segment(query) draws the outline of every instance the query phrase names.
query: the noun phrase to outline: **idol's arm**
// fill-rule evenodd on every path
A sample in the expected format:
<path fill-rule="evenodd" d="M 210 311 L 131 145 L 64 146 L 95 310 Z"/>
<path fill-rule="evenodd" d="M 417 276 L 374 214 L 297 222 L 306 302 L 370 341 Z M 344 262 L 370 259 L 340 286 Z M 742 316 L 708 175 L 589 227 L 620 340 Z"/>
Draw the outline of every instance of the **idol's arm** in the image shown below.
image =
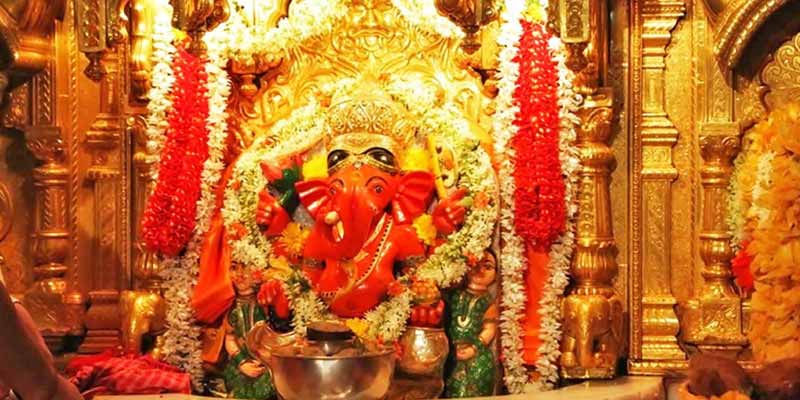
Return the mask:
<path fill-rule="evenodd" d="M 40 348 L 35 339 L 31 337 L 19 317 L 4 285 L 0 282 L 0 361 L 0 380 L 8 382 L 14 391 L 26 400 L 74 400 L 82 398 L 77 389 L 58 374 L 47 351 Z"/>
<path fill-rule="evenodd" d="M 498 308 L 496 304 L 492 304 L 487 310 L 484 315 L 484 320 L 481 333 L 479 335 L 479 339 L 483 344 L 488 346 L 495 337 L 497 332 L 498 324 L 499 312 Z"/>

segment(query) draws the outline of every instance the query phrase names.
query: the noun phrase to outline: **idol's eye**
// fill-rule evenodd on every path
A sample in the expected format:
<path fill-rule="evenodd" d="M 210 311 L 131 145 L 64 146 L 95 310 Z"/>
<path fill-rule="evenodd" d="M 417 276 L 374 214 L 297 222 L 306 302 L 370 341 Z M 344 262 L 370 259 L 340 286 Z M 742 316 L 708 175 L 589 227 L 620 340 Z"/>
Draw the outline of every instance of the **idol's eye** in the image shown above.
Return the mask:
<path fill-rule="evenodd" d="M 327 162 L 327 166 L 329 169 L 337 165 L 343 161 L 348 157 L 349 157 L 349 153 L 343 150 L 334 150 L 328 154 Z"/>
<path fill-rule="evenodd" d="M 370 149 L 365 152 L 368 156 L 381 163 L 388 166 L 395 166 L 395 159 L 392 153 L 386 149 L 382 148 L 375 147 Z"/>

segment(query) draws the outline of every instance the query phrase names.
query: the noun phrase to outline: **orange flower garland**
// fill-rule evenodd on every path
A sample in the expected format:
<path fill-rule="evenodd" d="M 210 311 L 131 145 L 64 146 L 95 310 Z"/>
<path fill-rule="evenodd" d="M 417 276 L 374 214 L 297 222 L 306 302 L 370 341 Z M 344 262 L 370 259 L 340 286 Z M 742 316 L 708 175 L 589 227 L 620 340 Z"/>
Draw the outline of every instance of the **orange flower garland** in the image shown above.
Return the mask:
<path fill-rule="evenodd" d="M 738 269 L 748 261 L 745 257 L 753 257 L 749 267 L 755 284 L 751 302 L 752 312 L 749 336 L 756 360 L 768 362 L 788 357 L 800 357 L 800 184 L 800 160 L 800 104 L 791 104 L 775 111 L 757 128 L 765 145 L 759 161 L 757 176 L 754 183 L 751 208 L 742 211 L 747 217 L 748 231 L 752 229 L 752 242 L 746 245 L 734 261 L 734 268 Z M 738 188 L 738 190 L 752 190 L 749 188 Z"/>

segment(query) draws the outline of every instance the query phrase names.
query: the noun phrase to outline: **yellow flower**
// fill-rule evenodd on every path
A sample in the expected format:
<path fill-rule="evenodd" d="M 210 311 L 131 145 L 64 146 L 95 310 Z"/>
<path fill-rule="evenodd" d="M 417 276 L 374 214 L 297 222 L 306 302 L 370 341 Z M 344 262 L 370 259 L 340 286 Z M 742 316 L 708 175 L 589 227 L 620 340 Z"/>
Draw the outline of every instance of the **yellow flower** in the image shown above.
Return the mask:
<path fill-rule="evenodd" d="M 403 158 L 401 169 L 407 171 L 421 171 L 430 172 L 431 167 L 430 162 L 430 156 L 426 150 L 418 146 L 415 146 L 408 149 Z"/>
<path fill-rule="evenodd" d="M 302 167 L 302 174 L 304 179 L 314 179 L 325 178 L 328 176 L 327 169 L 327 162 L 326 157 L 322 154 L 321 154 L 311 158 L 311 159 L 305 162 Z"/>
<path fill-rule="evenodd" d="M 357 318 L 352 318 L 345 321 L 346 326 L 358 337 L 362 339 L 367 339 L 367 333 L 369 329 L 369 324 L 365 320 Z"/>
<path fill-rule="evenodd" d="M 436 237 L 437 232 L 432 219 L 431 215 L 427 214 L 423 214 L 414 220 L 413 225 L 420 240 L 422 240 L 425 244 L 429 245 L 433 244 Z"/>
<path fill-rule="evenodd" d="M 263 280 L 266 281 L 273 279 L 284 280 L 288 278 L 292 272 L 292 269 L 287 259 L 282 256 L 278 257 L 272 256 L 269 260 L 269 266 L 271 267 L 266 270 L 263 276 Z"/>
<path fill-rule="evenodd" d="M 286 251 L 288 253 L 293 256 L 299 256 L 301 255 L 310 232 L 309 230 L 304 228 L 298 223 L 293 222 L 288 224 L 281 234 L 279 241 Z"/>

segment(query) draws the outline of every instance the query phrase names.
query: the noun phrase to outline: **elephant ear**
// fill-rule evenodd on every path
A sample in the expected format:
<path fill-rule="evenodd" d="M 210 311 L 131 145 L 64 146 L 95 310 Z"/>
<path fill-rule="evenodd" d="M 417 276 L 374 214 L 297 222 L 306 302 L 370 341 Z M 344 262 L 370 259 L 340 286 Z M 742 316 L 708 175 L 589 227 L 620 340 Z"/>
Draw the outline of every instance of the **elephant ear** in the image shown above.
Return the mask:
<path fill-rule="evenodd" d="M 434 181 L 433 177 L 430 173 L 422 171 L 414 171 L 403 174 L 400 178 L 398 187 L 394 198 L 392 201 L 392 210 L 393 216 L 396 222 L 403 224 L 411 221 L 418 216 L 425 212 L 431 200 L 434 187 Z"/>
<path fill-rule="evenodd" d="M 330 202 L 330 198 L 327 179 L 313 179 L 312 180 L 300 181 L 295 183 L 295 187 L 298 193 L 300 201 L 307 209 L 312 216 L 316 219 L 320 210 L 324 208 Z"/>

